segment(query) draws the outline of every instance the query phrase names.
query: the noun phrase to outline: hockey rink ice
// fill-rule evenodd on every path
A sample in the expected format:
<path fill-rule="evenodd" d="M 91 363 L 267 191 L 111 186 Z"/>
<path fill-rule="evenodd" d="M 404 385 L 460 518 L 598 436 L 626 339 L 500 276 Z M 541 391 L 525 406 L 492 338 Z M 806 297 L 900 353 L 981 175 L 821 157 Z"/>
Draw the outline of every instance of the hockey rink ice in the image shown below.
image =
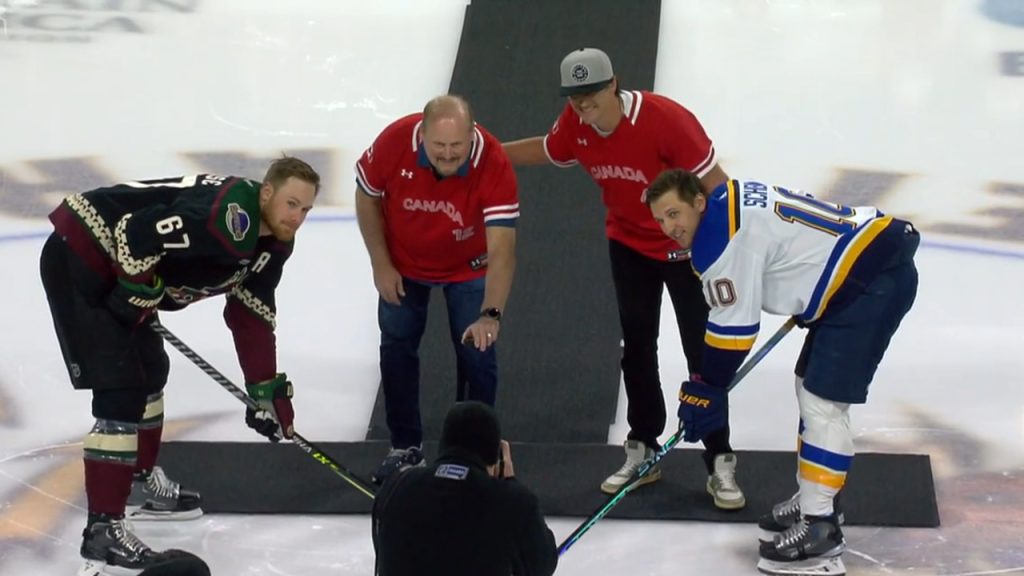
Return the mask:
<path fill-rule="evenodd" d="M 0 477 L 0 576 L 73 576 L 81 563 L 78 553 L 85 516 L 80 441 L 92 425 L 88 393 L 70 389 L 38 276 L 38 254 L 49 227 L 44 215 L 79 181 L 94 179 L 103 184 L 200 172 L 211 157 L 257 158 L 248 176 L 262 177 L 263 159 L 288 151 L 312 161 L 325 177 L 325 190 L 299 238 L 278 293 L 279 365 L 295 383 L 296 430 L 314 442 L 363 440 L 377 389 L 376 299 L 369 264 L 352 212 L 353 162 L 384 126 L 448 89 L 467 0 L 94 0 L 62 1 L 0 0 Z M 919 295 L 872 384 L 869 403 L 851 411 L 858 450 L 931 454 L 942 526 L 936 529 L 847 528 L 849 575 L 1024 575 L 1024 145 L 1024 6 L 1008 0 L 663 0 L 656 90 L 693 109 L 708 130 L 729 175 L 799 188 L 826 197 L 831 189 L 861 190 L 857 199 L 911 220 L 922 230 Z M 193 522 L 135 524 L 135 533 L 153 548 L 182 547 L 203 557 L 217 576 L 372 575 L 374 562 L 368 516 L 278 516 L 208 515 Z M 557 575 L 757 575 L 756 525 L 601 520 L 561 558 Z M 791 371 L 802 339 L 794 332 L 731 394 L 733 443 L 737 449 L 792 450 L 797 419 Z M 168 346 L 172 369 L 166 392 L 166 440 L 259 441 L 243 422 L 243 406 Z M 162 317 L 167 326 L 229 378 L 241 380 L 230 337 L 220 318 L 222 301 L 217 299 Z M 684 363 L 667 298 L 660 355 L 666 400 L 673 414 Z M 620 444 L 626 435 L 623 396 L 607 441 Z M 582 519 L 550 518 L 559 543 Z M 765 317 L 762 341 L 784 320 Z M 543 73 L 557 91 L 558 61 Z"/>

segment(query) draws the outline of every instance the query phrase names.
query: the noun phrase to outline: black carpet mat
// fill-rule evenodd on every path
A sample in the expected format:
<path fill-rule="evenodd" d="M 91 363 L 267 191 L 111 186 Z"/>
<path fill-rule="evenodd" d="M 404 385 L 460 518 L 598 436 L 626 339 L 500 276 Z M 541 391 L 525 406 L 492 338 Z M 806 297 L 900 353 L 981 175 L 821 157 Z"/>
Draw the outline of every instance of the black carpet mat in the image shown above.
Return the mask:
<path fill-rule="evenodd" d="M 518 267 L 499 342 L 499 388 L 497 405 L 506 439 L 525 442 L 606 442 L 617 404 L 619 385 L 620 332 L 604 234 L 604 212 L 599 190 L 582 168 L 562 169 L 546 166 L 517 170 L 522 211 L 518 227 Z M 611 56 L 622 86 L 635 89 L 653 88 L 660 15 L 660 1 L 579 0 L 552 2 L 536 0 L 474 0 L 467 10 L 450 89 L 468 99 L 479 122 L 503 141 L 545 134 L 565 104 L 558 95 L 560 62 L 566 53 L 583 46 L 600 46 Z M 426 440 L 438 440 L 443 417 L 456 397 L 454 359 L 443 300 L 435 289 L 422 346 L 421 408 Z M 388 439 L 381 392 L 378 396 L 367 439 Z M 586 14 L 602 14 L 601 18 L 581 17 Z"/>
<path fill-rule="evenodd" d="M 171 477 L 201 492 L 206 513 L 278 513 L 301 514 L 334 513 L 369 513 L 372 501 L 294 445 L 261 443 L 169 442 L 163 446 L 159 462 Z M 704 491 L 706 476 L 698 450 L 675 450 L 663 460 L 663 480 L 635 490 L 608 514 L 613 518 L 750 522 L 795 491 L 795 456 L 792 452 L 739 451 L 738 477 L 749 504 L 742 511 L 728 512 L 717 511 Z M 939 521 L 929 457 L 925 455 L 901 455 L 866 453 L 857 455 L 842 496 L 847 525 L 936 527 Z M 587 517 L 606 501 L 598 487 L 603 479 L 622 464 L 622 447 L 603 444 L 512 444 L 513 459 L 519 479 L 539 496 L 544 514 L 551 516 Z M 325 443 L 317 446 L 367 481 L 387 449 L 385 441 L 350 443 Z M 437 445 L 429 442 L 424 449 L 432 459 Z"/>

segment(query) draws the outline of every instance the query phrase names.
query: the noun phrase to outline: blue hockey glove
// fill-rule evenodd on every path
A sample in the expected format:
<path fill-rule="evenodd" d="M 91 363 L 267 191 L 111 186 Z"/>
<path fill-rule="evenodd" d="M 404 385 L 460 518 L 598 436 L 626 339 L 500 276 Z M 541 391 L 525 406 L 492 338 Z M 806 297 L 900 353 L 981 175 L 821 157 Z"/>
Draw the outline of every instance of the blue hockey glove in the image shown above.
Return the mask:
<path fill-rule="evenodd" d="M 710 434 L 728 425 L 728 391 L 724 388 L 694 380 L 682 382 L 679 394 L 680 403 L 678 413 L 682 425 L 685 425 L 684 442 L 698 442 Z"/>
<path fill-rule="evenodd" d="M 291 400 L 293 393 L 292 384 L 284 373 L 279 373 L 272 379 L 254 384 L 247 384 L 246 389 L 249 396 L 257 401 L 261 409 L 257 411 L 247 407 L 245 419 L 248 426 L 275 443 L 283 438 L 290 438 L 293 434 L 294 409 Z"/>

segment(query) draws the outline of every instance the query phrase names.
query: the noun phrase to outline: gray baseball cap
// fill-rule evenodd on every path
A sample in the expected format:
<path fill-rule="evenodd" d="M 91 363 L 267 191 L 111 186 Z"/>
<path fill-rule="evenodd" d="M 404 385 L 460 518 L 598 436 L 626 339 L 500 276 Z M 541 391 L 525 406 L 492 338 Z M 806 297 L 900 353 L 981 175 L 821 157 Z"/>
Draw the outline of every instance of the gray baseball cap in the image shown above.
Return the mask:
<path fill-rule="evenodd" d="M 612 81 L 614 74 L 611 62 L 606 53 L 596 48 L 581 48 L 570 53 L 562 60 L 560 69 L 561 73 L 561 83 L 560 96 L 567 96 L 577 94 L 595 92 L 605 87 Z"/>

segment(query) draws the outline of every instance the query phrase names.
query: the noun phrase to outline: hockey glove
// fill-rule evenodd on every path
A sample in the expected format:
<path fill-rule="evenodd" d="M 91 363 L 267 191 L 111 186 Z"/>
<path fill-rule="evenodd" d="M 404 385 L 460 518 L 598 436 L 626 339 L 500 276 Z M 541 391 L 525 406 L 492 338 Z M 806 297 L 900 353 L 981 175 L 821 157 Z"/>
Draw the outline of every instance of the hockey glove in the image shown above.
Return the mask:
<path fill-rule="evenodd" d="M 130 327 L 137 327 L 144 322 L 157 311 L 158 306 L 164 295 L 164 285 L 162 279 L 158 276 L 154 276 L 152 285 L 140 284 L 129 281 L 119 277 L 114 288 L 107 296 L 106 305 L 116 319 L 123 324 Z"/>
<path fill-rule="evenodd" d="M 728 391 L 724 388 L 695 380 L 682 382 L 679 394 L 680 403 L 678 413 L 681 425 L 685 425 L 684 438 L 685 442 L 698 442 L 710 434 L 728 425 Z"/>
<path fill-rule="evenodd" d="M 293 427 L 294 411 L 291 400 L 293 393 L 292 384 L 284 373 L 279 373 L 272 379 L 255 384 L 246 384 L 247 394 L 261 406 L 259 410 L 247 408 L 245 420 L 247 425 L 275 443 L 283 437 L 290 438 L 294 432 Z"/>

